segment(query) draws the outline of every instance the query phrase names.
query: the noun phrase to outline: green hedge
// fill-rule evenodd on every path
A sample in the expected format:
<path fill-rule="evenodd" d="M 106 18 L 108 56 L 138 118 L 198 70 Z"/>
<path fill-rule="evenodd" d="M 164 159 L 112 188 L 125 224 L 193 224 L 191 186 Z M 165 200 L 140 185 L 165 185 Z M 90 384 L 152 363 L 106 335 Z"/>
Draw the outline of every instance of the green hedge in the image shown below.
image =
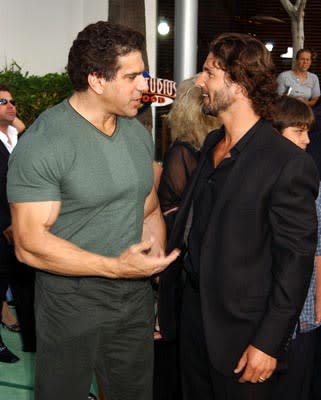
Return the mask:
<path fill-rule="evenodd" d="M 10 67 L 6 68 L 0 72 L 0 82 L 5 83 L 10 85 L 12 89 L 12 93 L 17 103 L 17 113 L 20 119 L 24 122 L 27 127 L 37 118 L 40 113 L 58 103 L 72 94 L 72 87 L 67 73 L 50 73 L 43 76 L 39 76 L 29 75 L 28 72 L 22 73 L 20 66 L 13 62 Z"/>

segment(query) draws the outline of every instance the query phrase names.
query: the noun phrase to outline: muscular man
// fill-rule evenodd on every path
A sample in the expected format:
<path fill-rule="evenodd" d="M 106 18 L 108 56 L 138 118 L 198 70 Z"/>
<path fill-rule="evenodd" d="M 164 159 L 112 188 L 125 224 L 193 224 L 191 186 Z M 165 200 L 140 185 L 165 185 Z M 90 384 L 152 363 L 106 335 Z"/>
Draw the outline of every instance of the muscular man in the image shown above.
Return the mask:
<path fill-rule="evenodd" d="M 11 159 L 8 178 L 8 198 L 11 203 L 16 253 L 21 260 L 38 269 L 36 283 L 37 356 L 35 396 L 37 400 L 86 399 L 94 370 L 98 374 L 108 399 L 139 400 L 152 399 L 153 335 L 153 300 L 149 276 L 161 271 L 178 256 L 178 250 L 165 257 L 161 250 L 164 243 L 164 230 L 153 182 L 153 149 L 150 135 L 135 118 L 146 84 L 143 76 L 144 66 L 141 54 L 145 40 L 139 32 L 101 21 L 87 27 L 79 33 L 69 52 L 68 72 L 75 90 L 72 96 L 40 116 L 24 135 Z M 154 237 L 141 242 L 143 222 Z"/>
<path fill-rule="evenodd" d="M 318 191 L 318 175 L 312 159 L 304 152 L 278 134 L 267 121 L 271 116 L 277 86 L 271 59 L 263 44 L 251 36 L 236 33 L 221 35 L 211 43 L 209 54 L 204 64 L 203 71 L 196 82 L 203 90 L 205 111 L 222 119 L 223 127 L 209 135 L 204 145 L 198 167 L 191 181 L 176 218 L 168 248 L 187 247 L 184 260 L 187 277 L 183 291 L 181 318 L 181 351 L 184 400 L 206 399 L 211 400 L 262 400 L 271 399 L 275 379 L 273 373 L 282 359 L 306 296 L 311 275 L 316 244 L 316 222 L 315 201 Z M 171 268 L 161 274 L 159 311 L 160 325 L 163 336 L 173 334 L 175 326 L 171 318 L 179 274 L 177 269 Z"/>

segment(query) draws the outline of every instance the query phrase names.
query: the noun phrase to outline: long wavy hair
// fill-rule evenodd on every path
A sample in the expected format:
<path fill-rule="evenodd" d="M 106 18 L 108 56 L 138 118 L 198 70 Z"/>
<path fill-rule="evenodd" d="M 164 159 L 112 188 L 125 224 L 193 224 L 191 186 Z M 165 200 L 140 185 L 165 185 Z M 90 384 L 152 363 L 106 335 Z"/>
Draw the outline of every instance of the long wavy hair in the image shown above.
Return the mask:
<path fill-rule="evenodd" d="M 225 33 L 220 35 L 210 43 L 210 50 L 216 59 L 220 68 L 225 71 L 229 80 L 240 85 L 243 89 L 246 96 L 251 100 L 254 111 L 260 116 L 270 120 L 272 119 L 273 111 L 273 105 L 277 97 L 277 85 L 275 68 L 270 54 L 262 42 L 251 36 L 246 34 L 236 33 Z"/>
<path fill-rule="evenodd" d="M 165 117 L 171 130 L 171 137 L 172 141 L 177 139 L 188 142 L 196 149 L 200 149 L 207 134 L 214 129 L 218 128 L 220 125 L 219 118 L 204 114 L 202 109 L 203 103 L 203 99 L 201 89 L 195 86 L 196 75 L 181 82 L 177 89 L 176 97 L 170 111 Z"/>

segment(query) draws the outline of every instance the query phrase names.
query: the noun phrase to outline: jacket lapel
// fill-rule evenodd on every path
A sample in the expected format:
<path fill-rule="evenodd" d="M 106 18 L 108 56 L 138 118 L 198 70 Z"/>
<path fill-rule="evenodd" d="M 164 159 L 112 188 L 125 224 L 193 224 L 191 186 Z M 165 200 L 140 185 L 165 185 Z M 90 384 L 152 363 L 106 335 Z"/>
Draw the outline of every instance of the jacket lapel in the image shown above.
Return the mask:
<path fill-rule="evenodd" d="M 239 155 L 218 197 L 216 201 L 210 218 L 215 218 L 227 201 L 232 197 L 236 196 L 245 179 L 249 176 L 249 170 L 253 169 L 253 165 L 255 165 L 254 159 L 257 159 L 257 167 L 259 167 L 260 158 L 259 155 L 261 147 L 265 147 L 265 143 L 264 136 L 269 135 L 264 128 L 267 123 L 262 121 L 257 124 L 256 131 Z"/>
<path fill-rule="evenodd" d="M 9 156 L 9 152 L 1 140 L 0 141 L 0 152 L 1 156 L 7 156 L 7 157 Z"/>

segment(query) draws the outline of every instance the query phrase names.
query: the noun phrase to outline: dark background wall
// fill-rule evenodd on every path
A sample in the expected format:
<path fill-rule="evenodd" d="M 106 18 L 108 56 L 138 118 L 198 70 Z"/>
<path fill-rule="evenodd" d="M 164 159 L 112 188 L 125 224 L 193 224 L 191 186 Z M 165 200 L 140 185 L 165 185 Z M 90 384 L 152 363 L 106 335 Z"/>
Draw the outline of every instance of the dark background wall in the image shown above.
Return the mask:
<path fill-rule="evenodd" d="M 281 58 L 280 55 L 286 52 L 288 47 L 292 45 L 290 18 L 284 9 L 279 0 L 250 0 L 246 1 L 226 0 L 199 0 L 198 32 L 198 70 L 201 70 L 203 62 L 207 56 L 209 43 L 215 36 L 223 32 L 237 32 L 248 33 L 255 36 L 265 43 L 271 41 L 274 45 L 272 56 L 278 73 L 291 67 L 292 60 Z M 173 79 L 174 53 L 175 11 L 175 0 L 158 0 L 158 15 L 167 18 L 171 26 L 171 30 L 169 36 L 158 38 L 158 77 Z M 321 0 L 307 0 L 305 12 L 305 46 L 311 49 L 314 53 L 314 61 L 309 71 L 316 73 L 321 79 L 321 34 L 320 30 L 321 8 Z M 157 116 L 156 157 L 161 160 L 164 152 L 168 146 L 169 140 L 167 130 L 162 121 L 161 115 L 168 112 L 168 107 L 157 108 Z"/>

